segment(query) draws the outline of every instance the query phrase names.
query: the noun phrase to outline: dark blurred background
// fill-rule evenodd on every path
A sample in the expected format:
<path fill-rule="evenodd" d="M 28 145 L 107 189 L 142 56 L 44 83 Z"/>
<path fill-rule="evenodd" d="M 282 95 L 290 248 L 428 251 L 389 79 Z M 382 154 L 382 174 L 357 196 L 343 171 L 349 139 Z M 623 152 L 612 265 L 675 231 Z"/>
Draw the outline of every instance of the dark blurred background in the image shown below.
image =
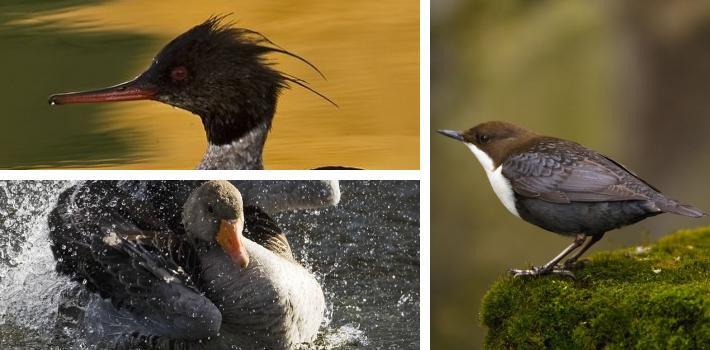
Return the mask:
<path fill-rule="evenodd" d="M 485 333 L 478 316 L 481 299 L 490 284 L 509 269 L 547 262 L 572 240 L 549 233 L 515 218 L 501 206 L 477 160 L 463 145 L 435 134 L 436 128 L 466 129 L 486 120 L 508 120 L 543 134 L 574 140 L 612 157 L 673 197 L 709 211 L 710 131 L 710 2 L 690 1 L 679 2 L 627 0 L 608 1 L 433 0 L 431 5 L 432 187 L 432 295 L 432 349 L 480 348 Z M 652 241 L 672 230 L 710 224 L 710 218 L 692 219 L 666 214 L 608 234 L 593 250 L 605 250 Z"/>

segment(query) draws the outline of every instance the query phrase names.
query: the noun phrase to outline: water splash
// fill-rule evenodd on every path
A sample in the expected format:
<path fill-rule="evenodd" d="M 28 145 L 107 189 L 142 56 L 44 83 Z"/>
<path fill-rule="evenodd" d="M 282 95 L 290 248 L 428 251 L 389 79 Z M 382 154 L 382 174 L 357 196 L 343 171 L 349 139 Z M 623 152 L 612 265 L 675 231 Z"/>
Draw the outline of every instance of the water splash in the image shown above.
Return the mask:
<path fill-rule="evenodd" d="M 343 182 L 343 198 L 338 207 L 311 212 L 289 212 L 276 215 L 277 220 L 287 234 L 297 258 L 316 274 L 323 287 L 327 302 L 326 320 L 317 341 L 301 349 L 417 348 L 419 336 L 419 254 L 418 185 L 414 182 L 379 181 L 365 182 Z M 0 348 L 51 348 L 84 347 L 81 331 L 64 322 L 58 309 L 67 307 L 67 299 L 81 300 L 75 296 L 83 289 L 54 273 L 54 263 L 48 240 L 47 216 L 61 191 L 70 186 L 69 182 L 25 182 L 0 182 Z M 73 309 L 81 313 L 82 303 L 78 300 Z"/>
<path fill-rule="evenodd" d="M 71 285 L 67 280 L 58 276 L 54 271 L 54 263 L 47 237 L 48 229 L 46 218 L 61 191 L 71 184 L 67 182 L 2 181 L 0 185 L 0 221 L 0 345 L 10 347 L 36 347 L 46 343 L 54 329 L 60 294 Z"/>
<path fill-rule="evenodd" d="M 299 348 L 299 350 L 321 350 L 337 348 L 355 348 L 368 346 L 370 343 L 363 330 L 361 330 L 359 326 L 354 324 L 346 324 L 337 328 L 333 328 L 326 329 L 315 343 L 310 345 Z"/>

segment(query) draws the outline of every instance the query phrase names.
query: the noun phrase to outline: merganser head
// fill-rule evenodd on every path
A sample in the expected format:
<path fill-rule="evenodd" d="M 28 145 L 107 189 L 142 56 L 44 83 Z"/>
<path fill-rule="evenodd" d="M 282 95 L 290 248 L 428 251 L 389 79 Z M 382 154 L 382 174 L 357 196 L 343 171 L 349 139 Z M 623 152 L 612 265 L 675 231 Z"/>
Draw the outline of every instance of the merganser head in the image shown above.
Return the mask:
<path fill-rule="evenodd" d="M 237 265 L 246 268 L 249 263 L 249 256 L 243 242 L 244 219 L 242 198 L 240 192 L 230 183 L 226 181 L 208 181 L 192 191 L 183 207 L 182 222 L 188 236 L 201 241 L 219 244 Z"/>
<path fill-rule="evenodd" d="M 239 138 L 255 128 L 260 127 L 268 129 L 271 125 L 280 91 L 290 83 L 298 84 L 312 91 L 304 81 L 276 70 L 263 56 L 269 53 L 282 53 L 296 58 L 311 66 L 320 73 L 315 67 L 303 58 L 278 47 L 263 35 L 248 29 L 232 27 L 231 23 L 223 24 L 223 17 L 212 17 L 177 37 L 165 46 L 153 60 L 149 68 L 133 80 L 114 86 L 98 90 L 52 95 L 49 101 L 52 105 L 61 104 L 141 100 L 156 100 L 191 112 L 201 117 L 210 144 L 219 145 L 227 144 Z"/>

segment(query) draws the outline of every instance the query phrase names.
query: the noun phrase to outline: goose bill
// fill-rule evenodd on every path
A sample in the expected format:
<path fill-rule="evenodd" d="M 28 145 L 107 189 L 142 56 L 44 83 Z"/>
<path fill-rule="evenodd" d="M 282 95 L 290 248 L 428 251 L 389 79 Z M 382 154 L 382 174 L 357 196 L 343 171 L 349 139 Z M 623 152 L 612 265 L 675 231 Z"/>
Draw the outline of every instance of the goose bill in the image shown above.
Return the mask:
<path fill-rule="evenodd" d="M 238 220 L 221 220 L 217 240 L 218 243 L 230 257 L 234 263 L 245 269 L 249 263 L 249 257 L 243 242 L 242 230 L 243 224 Z"/>

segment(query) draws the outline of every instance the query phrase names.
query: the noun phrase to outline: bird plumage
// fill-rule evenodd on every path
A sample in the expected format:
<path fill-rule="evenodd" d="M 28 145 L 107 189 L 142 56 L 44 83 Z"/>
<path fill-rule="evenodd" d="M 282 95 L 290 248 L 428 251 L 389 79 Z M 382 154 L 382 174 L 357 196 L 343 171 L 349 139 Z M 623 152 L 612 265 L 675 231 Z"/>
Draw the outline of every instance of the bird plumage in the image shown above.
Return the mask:
<path fill-rule="evenodd" d="M 698 209 L 683 205 L 664 195 L 657 189 L 623 166 L 607 157 L 576 143 L 554 138 L 545 137 L 536 139 L 523 152 L 510 154 L 502 164 L 502 173 L 510 182 L 516 194 L 526 198 L 536 198 L 552 203 L 591 202 L 632 201 L 647 201 L 649 209 L 654 212 L 669 212 L 694 217 L 702 216 Z"/>
<path fill-rule="evenodd" d="M 575 241 L 561 253 L 543 266 L 527 270 L 510 270 L 517 276 L 535 276 L 551 272 L 572 275 L 569 271 L 560 268 L 556 265 L 568 255 L 579 248 L 565 263 L 565 267 L 571 266 L 586 250 L 603 237 L 606 232 L 665 212 L 692 217 L 700 217 L 705 214 L 699 209 L 679 202 L 664 194 L 624 166 L 608 157 L 574 142 L 538 134 L 511 123 L 495 121 L 480 124 L 465 131 L 439 130 L 441 134 L 463 142 L 472 152 L 482 165 L 494 191 L 506 208 L 515 215 L 550 232 L 575 236 Z M 590 237 L 585 246 L 581 246 Z"/>
<path fill-rule="evenodd" d="M 124 191 L 126 187 L 114 182 L 87 182 L 63 192 L 49 218 L 52 250 L 57 260 L 57 271 L 84 285 L 86 289 L 100 296 L 91 315 L 97 333 L 109 330 L 116 336 L 102 339 L 104 346 L 135 346 L 159 349 L 176 347 L 221 349 L 228 345 L 238 345 L 245 349 L 268 347 L 278 349 L 288 349 L 299 343 L 313 340 L 323 318 L 324 299 L 319 285 L 312 275 L 296 261 L 285 236 L 273 219 L 258 207 L 248 206 L 244 208 L 246 246 L 252 261 L 247 269 L 239 269 L 220 247 L 188 237 L 179 221 L 165 212 L 182 206 L 173 204 L 184 200 L 184 190 L 169 181 L 161 190 L 148 189 L 142 199 Z M 123 323 L 122 327 L 115 326 L 116 322 Z"/>
<path fill-rule="evenodd" d="M 225 16 L 213 16 L 170 41 L 156 56 L 146 70 L 133 80 L 114 86 L 98 90 L 51 95 L 49 101 L 53 105 L 75 103 L 85 103 L 142 100 L 156 100 L 200 116 L 209 145 L 197 169 L 263 169 L 263 150 L 274 116 L 279 95 L 283 90 L 293 84 L 303 87 L 334 105 L 330 99 L 311 88 L 306 81 L 280 71 L 265 56 L 269 54 L 281 54 L 295 58 L 305 63 L 322 76 L 321 72 L 307 60 L 280 47 L 258 32 L 244 28 L 236 27 L 225 21 Z"/>

